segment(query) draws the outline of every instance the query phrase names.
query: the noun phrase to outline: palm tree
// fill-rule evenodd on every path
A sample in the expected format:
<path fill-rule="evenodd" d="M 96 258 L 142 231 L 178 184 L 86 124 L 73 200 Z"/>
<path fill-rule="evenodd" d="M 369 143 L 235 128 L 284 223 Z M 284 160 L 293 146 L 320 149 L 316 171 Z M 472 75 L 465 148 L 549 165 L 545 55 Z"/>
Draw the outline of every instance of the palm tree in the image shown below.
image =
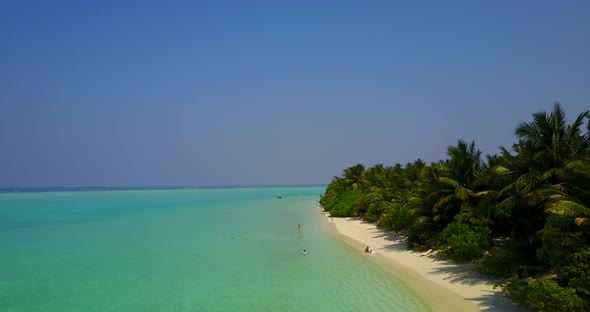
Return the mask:
<path fill-rule="evenodd" d="M 404 169 L 397 166 L 392 166 L 385 167 L 380 163 L 364 171 L 362 189 L 365 194 L 363 198 L 362 203 L 357 209 L 356 214 L 363 215 L 363 218 L 372 221 L 376 221 L 386 214 L 392 206 L 392 201 L 402 195 L 408 186 L 407 178 L 404 175 Z"/>
<path fill-rule="evenodd" d="M 413 226 L 417 226 L 424 223 L 428 223 L 432 221 L 437 221 L 441 219 L 440 212 L 438 209 L 433 209 L 433 207 L 441 198 L 446 196 L 446 190 L 441 188 L 440 182 L 438 183 L 440 174 L 444 167 L 443 161 L 431 164 L 423 169 L 419 179 L 415 184 L 410 196 L 415 197 L 411 206 L 410 213 L 414 219 Z"/>
<path fill-rule="evenodd" d="M 477 178 L 473 183 L 475 195 L 478 199 L 475 209 L 476 214 L 490 220 L 494 225 L 492 228 L 496 234 L 507 236 L 510 232 L 512 226 L 511 213 L 510 207 L 507 207 L 497 204 L 507 197 L 499 192 L 519 176 L 515 174 L 508 168 L 519 167 L 514 165 L 516 157 L 510 154 L 504 147 L 500 147 L 502 153 L 494 155 L 486 155 L 486 161 L 482 163 L 482 166 Z"/>
<path fill-rule="evenodd" d="M 364 180 L 365 169 L 364 165 L 363 165 L 359 163 L 344 170 L 343 177 L 347 184 L 350 188 L 355 189 L 362 188 L 362 184 Z"/>
<path fill-rule="evenodd" d="M 337 197 L 339 196 L 346 191 L 346 186 L 345 182 L 342 178 L 335 176 L 334 176 L 329 184 L 326 189 L 326 195 L 324 196 L 331 197 Z"/>
<path fill-rule="evenodd" d="M 425 162 L 420 159 L 418 159 L 412 163 L 407 163 L 405 167 L 404 174 L 407 179 L 413 182 L 417 181 L 423 169 L 427 166 Z"/>
<path fill-rule="evenodd" d="M 468 144 L 463 140 L 458 140 L 457 146 L 449 146 L 447 152 L 450 158 L 449 160 L 439 165 L 439 171 L 443 174 L 436 179 L 440 186 L 440 194 L 442 195 L 433 207 L 434 210 L 445 210 L 440 215 L 446 219 L 450 219 L 459 212 L 470 211 L 474 204 L 476 198 L 474 190 L 474 182 L 480 173 L 481 167 L 481 151 L 475 148 L 475 141 Z"/>
<path fill-rule="evenodd" d="M 463 140 L 458 140 L 457 146 L 449 146 L 447 149 L 447 153 L 450 158 L 449 163 L 449 176 L 463 186 L 467 187 L 471 187 L 474 181 L 481 169 L 481 151 L 475 148 L 475 143 L 473 140 L 469 145 Z"/>
<path fill-rule="evenodd" d="M 578 185 L 575 179 L 568 179 L 567 173 L 571 171 L 564 171 L 568 164 L 576 161 L 588 154 L 588 133 L 582 135 L 582 127 L 584 120 L 590 117 L 587 111 L 579 114 L 572 124 L 566 124 L 565 113 L 559 103 L 555 103 L 553 110 L 549 113 L 543 111 L 534 113 L 532 121 L 522 122 L 517 126 L 515 133 L 519 140 L 513 147 L 515 156 L 502 147 L 495 169 L 495 186 L 499 192 L 495 194 L 498 200 L 498 212 L 509 217 L 513 237 L 520 237 L 522 242 L 530 242 L 522 245 L 525 252 L 533 254 L 539 245 L 539 238 L 538 233 L 545 227 L 547 214 L 558 213 L 565 213 L 580 217 L 577 222 L 581 225 L 586 224 L 584 205 L 576 198 L 573 191 L 573 185 Z"/>
<path fill-rule="evenodd" d="M 590 118 L 590 111 L 580 113 L 573 123 L 569 125 L 566 124 L 565 113 L 560 104 L 556 102 L 551 113 L 541 111 L 533 114 L 533 121 L 520 123 L 515 131 L 516 136 L 521 140 L 519 144 L 524 146 L 530 153 L 530 159 L 531 163 L 536 166 L 536 170 L 545 172 L 554 168 L 562 167 L 570 161 L 578 159 L 588 153 L 590 124 L 588 126 L 588 132 L 583 136 L 581 130 L 584 120 Z"/>
<path fill-rule="evenodd" d="M 382 188 L 386 186 L 387 182 L 385 174 L 386 169 L 383 164 L 378 164 L 366 170 L 364 174 L 364 181 L 365 185 L 364 188 L 367 189 L 371 187 L 375 187 Z"/>
<path fill-rule="evenodd" d="M 590 226 L 590 196 L 590 159 L 584 159 L 572 162 L 556 172 L 556 176 L 559 183 L 553 186 L 551 197 L 545 205 L 545 210 L 550 213 L 554 214 L 567 215 L 575 217 L 575 223 L 579 226 Z"/>

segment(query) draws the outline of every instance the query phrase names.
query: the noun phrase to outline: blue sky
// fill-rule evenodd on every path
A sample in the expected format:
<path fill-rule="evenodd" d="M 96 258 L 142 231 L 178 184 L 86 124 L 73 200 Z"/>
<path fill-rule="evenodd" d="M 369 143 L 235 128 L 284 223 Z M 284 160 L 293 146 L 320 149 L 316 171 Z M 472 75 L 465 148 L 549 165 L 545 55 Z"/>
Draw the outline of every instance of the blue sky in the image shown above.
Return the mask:
<path fill-rule="evenodd" d="M 0 187 L 227 185 L 260 184 L 324 184 L 347 167 L 360 162 L 366 165 L 405 163 L 420 158 L 430 162 L 445 158 L 446 147 L 459 139 L 474 140 L 483 153 L 496 153 L 500 145 L 509 146 L 515 142 L 514 129 L 520 121 L 528 120 L 534 111 L 547 110 L 558 100 L 570 117 L 590 108 L 590 1 L 419 1 L 410 3 L 391 1 L 158 1 L 68 1 L 1 1 L 0 14 Z"/>

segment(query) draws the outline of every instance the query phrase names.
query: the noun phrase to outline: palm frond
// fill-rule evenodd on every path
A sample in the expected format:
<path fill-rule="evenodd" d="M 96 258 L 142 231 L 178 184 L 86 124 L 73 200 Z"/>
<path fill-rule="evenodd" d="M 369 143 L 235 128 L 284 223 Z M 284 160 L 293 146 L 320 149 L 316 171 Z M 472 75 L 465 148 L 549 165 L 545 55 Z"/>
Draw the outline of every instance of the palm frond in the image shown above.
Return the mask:
<path fill-rule="evenodd" d="M 454 197 L 453 193 L 452 195 L 448 195 L 439 200 L 433 207 L 433 211 L 436 211 L 440 208 L 449 204 Z"/>
<path fill-rule="evenodd" d="M 457 187 L 455 191 L 455 197 L 460 200 L 465 201 L 474 196 L 474 192 L 469 189 L 464 187 Z"/>
<path fill-rule="evenodd" d="M 553 176 L 557 175 L 561 170 L 557 168 L 552 168 L 548 170 L 542 175 L 542 178 L 545 180 L 551 179 L 550 178 Z"/>
<path fill-rule="evenodd" d="M 440 183 L 451 186 L 455 188 L 460 186 L 460 184 L 456 181 L 450 178 L 446 177 L 439 177 L 438 180 Z"/>
<path fill-rule="evenodd" d="M 498 203 L 498 206 L 504 208 L 508 208 L 513 207 L 517 205 L 518 201 L 517 197 L 513 196 L 510 196 Z"/>
<path fill-rule="evenodd" d="M 544 235 L 554 235 L 563 233 L 563 231 L 562 229 L 557 227 L 552 227 L 554 228 L 545 228 L 536 232 L 535 233 L 535 234 Z"/>
<path fill-rule="evenodd" d="M 413 226 L 416 227 L 421 225 L 431 220 L 431 218 L 426 216 L 422 216 L 414 219 Z"/>
<path fill-rule="evenodd" d="M 579 203 L 575 202 L 571 200 L 563 199 L 559 199 L 552 201 L 548 202 L 545 206 L 545 211 L 553 214 L 562 215 L 577 215 L 581 214 L 586 216 L 590 216 L 590 209 Z"/>
<path fill-rule="evenodd" d="M 428 210 L 426 210 L 421 207 L 417 207 L 408 210 L 408 214 L 411 216 L 415 216 L 418 217 L 430 215 L 432 213 Z"/>
<path fill-rule="evenodd" d="M 495 174 L 500 175 L 505 175 L 513 172 L 509 169 L 507 167 L 501 166 L 495 166 L 492 168 L 492 172 Z"/>
<path fill-rule="evenodd" d="M 479 197 L 495 197 L 499 195 L 499 192 L 494 190 L 485 190 L 487 191 L 482 191 L 474 193 L 474 196 Z"/>

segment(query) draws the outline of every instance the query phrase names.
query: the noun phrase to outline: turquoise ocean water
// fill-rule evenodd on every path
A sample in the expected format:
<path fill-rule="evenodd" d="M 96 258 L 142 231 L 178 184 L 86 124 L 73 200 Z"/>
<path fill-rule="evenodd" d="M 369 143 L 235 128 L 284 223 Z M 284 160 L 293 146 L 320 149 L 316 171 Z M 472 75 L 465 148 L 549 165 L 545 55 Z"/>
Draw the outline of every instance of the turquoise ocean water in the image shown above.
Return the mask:
<path fill-rule="evenodd" d="M 429 307 L 400 280 L 384 271 L 364 254 L 328 233 L 325 222 L 320 216 L 317 201 L 324 187 L 291 187 L 287 188 L 242 188 L 11 193 L 0 194 L 0 311 L 429 311 Z M 305 256 L 301 254 L 304 248 L 310 252 Z"/>

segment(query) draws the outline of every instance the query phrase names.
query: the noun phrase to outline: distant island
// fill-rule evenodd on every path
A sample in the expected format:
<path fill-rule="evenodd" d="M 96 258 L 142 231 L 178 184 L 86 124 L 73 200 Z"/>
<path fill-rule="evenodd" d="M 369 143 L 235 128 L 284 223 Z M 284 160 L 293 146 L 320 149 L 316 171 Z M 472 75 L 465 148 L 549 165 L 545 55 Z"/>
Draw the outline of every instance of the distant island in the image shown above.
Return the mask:
<path fill-rule="evenodd" d="M 346 168 L 341 176 L 332 179 L 319 203 L 334 217 L 359 217 L 383 228 L 406 233 L 409 248 L 417 251 L 438 250 L 438 254 L 460 262 L 476 262 L 478 271 L 503 279 L 496 286 L 520 305 L 543 311 L 590 311 L 590 113 L 586 111 L 579 114 L 569 125 L 566 120 L 565 112 L 558 102 L 550 112 L 542 111 L 532 114 L 532 121 L 522 121 L 514 130 L 518 141 L 509 149 L 501 146 L 498 154 L 483 156 L 474 143 L 458 140 L 457 145 L 447 147 L 448 159 L 429 164 L 419 159 L 411 163 L 388 166 L 379 164 L 367 169 L 361 164 Z"/>

